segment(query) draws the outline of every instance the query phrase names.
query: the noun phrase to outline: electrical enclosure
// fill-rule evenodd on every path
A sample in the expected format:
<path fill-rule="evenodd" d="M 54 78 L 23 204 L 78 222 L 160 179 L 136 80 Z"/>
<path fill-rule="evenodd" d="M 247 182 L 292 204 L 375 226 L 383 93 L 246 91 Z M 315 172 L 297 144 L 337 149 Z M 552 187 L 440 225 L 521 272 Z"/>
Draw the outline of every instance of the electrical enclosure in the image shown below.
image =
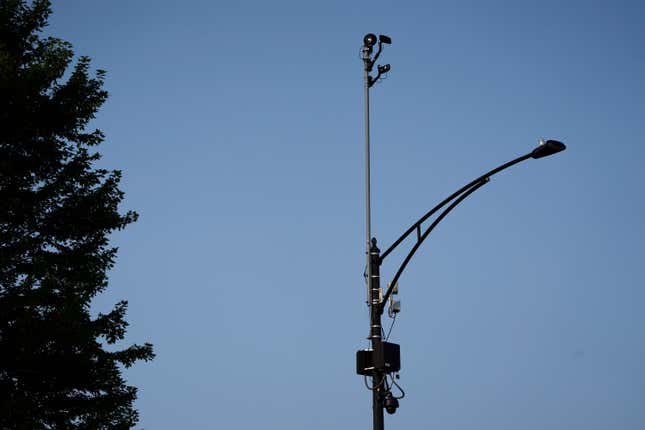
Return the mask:
<path fill-rule="evenodd" d="M 390 373 L 399 371 L 401 367 L 400 362 L 400 346 L 394 343 L 382 342 L 380 347 L 376 351 L 368 349 L 357 351 L 356 356 L 357 374 L 369 376 L 373 376 L 375 371 L 381 371 L 385 373 Z"/>

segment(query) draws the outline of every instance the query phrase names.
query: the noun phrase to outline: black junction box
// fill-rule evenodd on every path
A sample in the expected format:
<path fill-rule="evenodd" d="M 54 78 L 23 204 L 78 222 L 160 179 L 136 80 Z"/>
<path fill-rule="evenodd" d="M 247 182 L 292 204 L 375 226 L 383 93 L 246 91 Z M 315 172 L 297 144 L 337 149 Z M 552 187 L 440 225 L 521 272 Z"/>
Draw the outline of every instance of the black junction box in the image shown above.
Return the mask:
<path fill-rule="evenodd" d="M 397 344 L 386 342 L 382 342 L 380 346 L 376 351 L 372 350 L 361 350 L 357 351 L 356 356 L 357 373 L 361 375 L 372 376 L 376 370 L 388 373 L 396 372 L 400 370 L 400 346 Z"/>

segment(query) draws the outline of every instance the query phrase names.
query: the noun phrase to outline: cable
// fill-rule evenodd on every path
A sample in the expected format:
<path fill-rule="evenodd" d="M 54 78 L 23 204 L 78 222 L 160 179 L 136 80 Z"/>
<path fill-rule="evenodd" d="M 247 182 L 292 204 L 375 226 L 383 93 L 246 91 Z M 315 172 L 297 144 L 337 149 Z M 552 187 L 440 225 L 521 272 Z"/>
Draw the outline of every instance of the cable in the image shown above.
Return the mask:
<path fill-rule="evenodd" d="M 385 381 L 385 383 L 387 387 L 387 383 L 386 381 L 387 377 L 385 375 L 382 380 L 380 384 L 376 386 L 370 387 L 367 381 L 367 375 L 364 375 L 364 383 L 367 389 L 371 391 L 372 391 L 380 387 Z"/>
<path fill-rule="evenodd" d="M 392 318 L 392 322 L 389 329 L 386 338 L 385 336 L 385 341 L 388 341 L 394 325 L 396 321 L 397 315 L 398 315 L 396 312 Z"/>
<path fill-rule="evenodd" d="M 399 399 L 401 399 L 405 397 L 405 392 L 395 380 L 395 379 L 392 375 L 391 377 L 390 375 L 392 384 L 396 386 L 401 393 L 401 396 L 397 397 L 398 396 L 394 396 L 394 398 Z"/>

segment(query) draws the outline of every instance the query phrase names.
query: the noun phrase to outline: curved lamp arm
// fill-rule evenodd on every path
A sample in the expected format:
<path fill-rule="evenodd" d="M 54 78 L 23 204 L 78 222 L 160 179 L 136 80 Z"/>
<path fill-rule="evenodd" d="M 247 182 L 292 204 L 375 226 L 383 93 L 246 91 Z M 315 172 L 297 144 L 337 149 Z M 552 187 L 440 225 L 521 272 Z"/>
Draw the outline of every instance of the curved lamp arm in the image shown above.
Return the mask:
<path fill-rule="evenodd" d="M 564 150 L 566 147 L 563 143 L 553 140 L 549 140 L 545 143 L 541 142 L 539 146 L 529 153 L 510 161 L 495 168 L 477 178 L 465 185 L 442 201 L 425 214 L 398 238 L 380 257 L 380 262 L 416 229 L 418 233 L 418 240 L 399 268 L 379 306 L 380 313 L 383 313 L 383 309 L 395 286 L 398 279 L 412 257 L 421 244 L 441 220 L 455 207 L 471 194 L 489 181 L 489 177 L 516 164 L 531 158 L 537 159 L 551 155 Z M 422 235 L 420 232 L 420 227 L 422 223 L 439 210 L 454 199 L 457 199 L 446 208 Z"/>
<path fill-rule="evenodd" d="M 385 304 L 389 298 L 395 285 L 403 271 L 422 243 L 439 223 L 458 205 L 471 194 L 482 186 L 489 182 L 489 178 L 486 177 L 481 179 L 464 192 L 439 215 L 422 235 L 420 235 L 416 243 L 412 248 L 407 256 L 402 263 L 395 275 L 382 301 L 379 306 L 379 312 L 382 313 Z"/>
<path fill-rule="evenodd" d="M 465 185 L 446 198 L 425 214 L 418 220 L 407 230 L 385 251 L 381 254 L 381 261 L 414 231 L 418 229 L 424 221 L 433 215 L 445 205 L 483 180 L 511 166 L 527 159 L 531 157 L 531 152 L 506 163 L 484 174 Z"/>

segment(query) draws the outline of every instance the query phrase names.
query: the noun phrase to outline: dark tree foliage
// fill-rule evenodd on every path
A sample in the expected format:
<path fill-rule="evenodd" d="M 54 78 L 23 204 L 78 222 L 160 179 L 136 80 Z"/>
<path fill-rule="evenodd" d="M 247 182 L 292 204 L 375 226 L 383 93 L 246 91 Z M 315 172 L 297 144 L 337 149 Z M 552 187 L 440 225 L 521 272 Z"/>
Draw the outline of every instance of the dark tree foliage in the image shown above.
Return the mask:
<path fill-rule="evenodd" d="M 115 343 L 124 338 L 127 326 L 125 319 L 127 302 L 119 302 L 110 313 L 91 317 L 90 301 L 107 287 L 107 272 L 114 264 L 117 249 L 109 246 L 110 232 L 121 229 L 138 218 L 135 212 L 119 213 L 118 206 L 124 196 L 118 187 L 121 173 L 92 167 L 99 156 L 93 149 L 105 138 L 100 130 L 85 130 L 107 97 L 103 87 L 104 71 L 90 72 L 90 59 L 82 56 L 65 76 L 74 58 L 70 43 L 41 35 L 51 11 L 49 1 L 0 0 L 0 429 L 128 429 L 136 424 L 138 416 L 132 404 L 136 397 L 136 388 L 126 385 L 120 371 L 139 360 L 150 360 L 154 357 L 151 344 L 132 346 L 119 350 Z"/>

